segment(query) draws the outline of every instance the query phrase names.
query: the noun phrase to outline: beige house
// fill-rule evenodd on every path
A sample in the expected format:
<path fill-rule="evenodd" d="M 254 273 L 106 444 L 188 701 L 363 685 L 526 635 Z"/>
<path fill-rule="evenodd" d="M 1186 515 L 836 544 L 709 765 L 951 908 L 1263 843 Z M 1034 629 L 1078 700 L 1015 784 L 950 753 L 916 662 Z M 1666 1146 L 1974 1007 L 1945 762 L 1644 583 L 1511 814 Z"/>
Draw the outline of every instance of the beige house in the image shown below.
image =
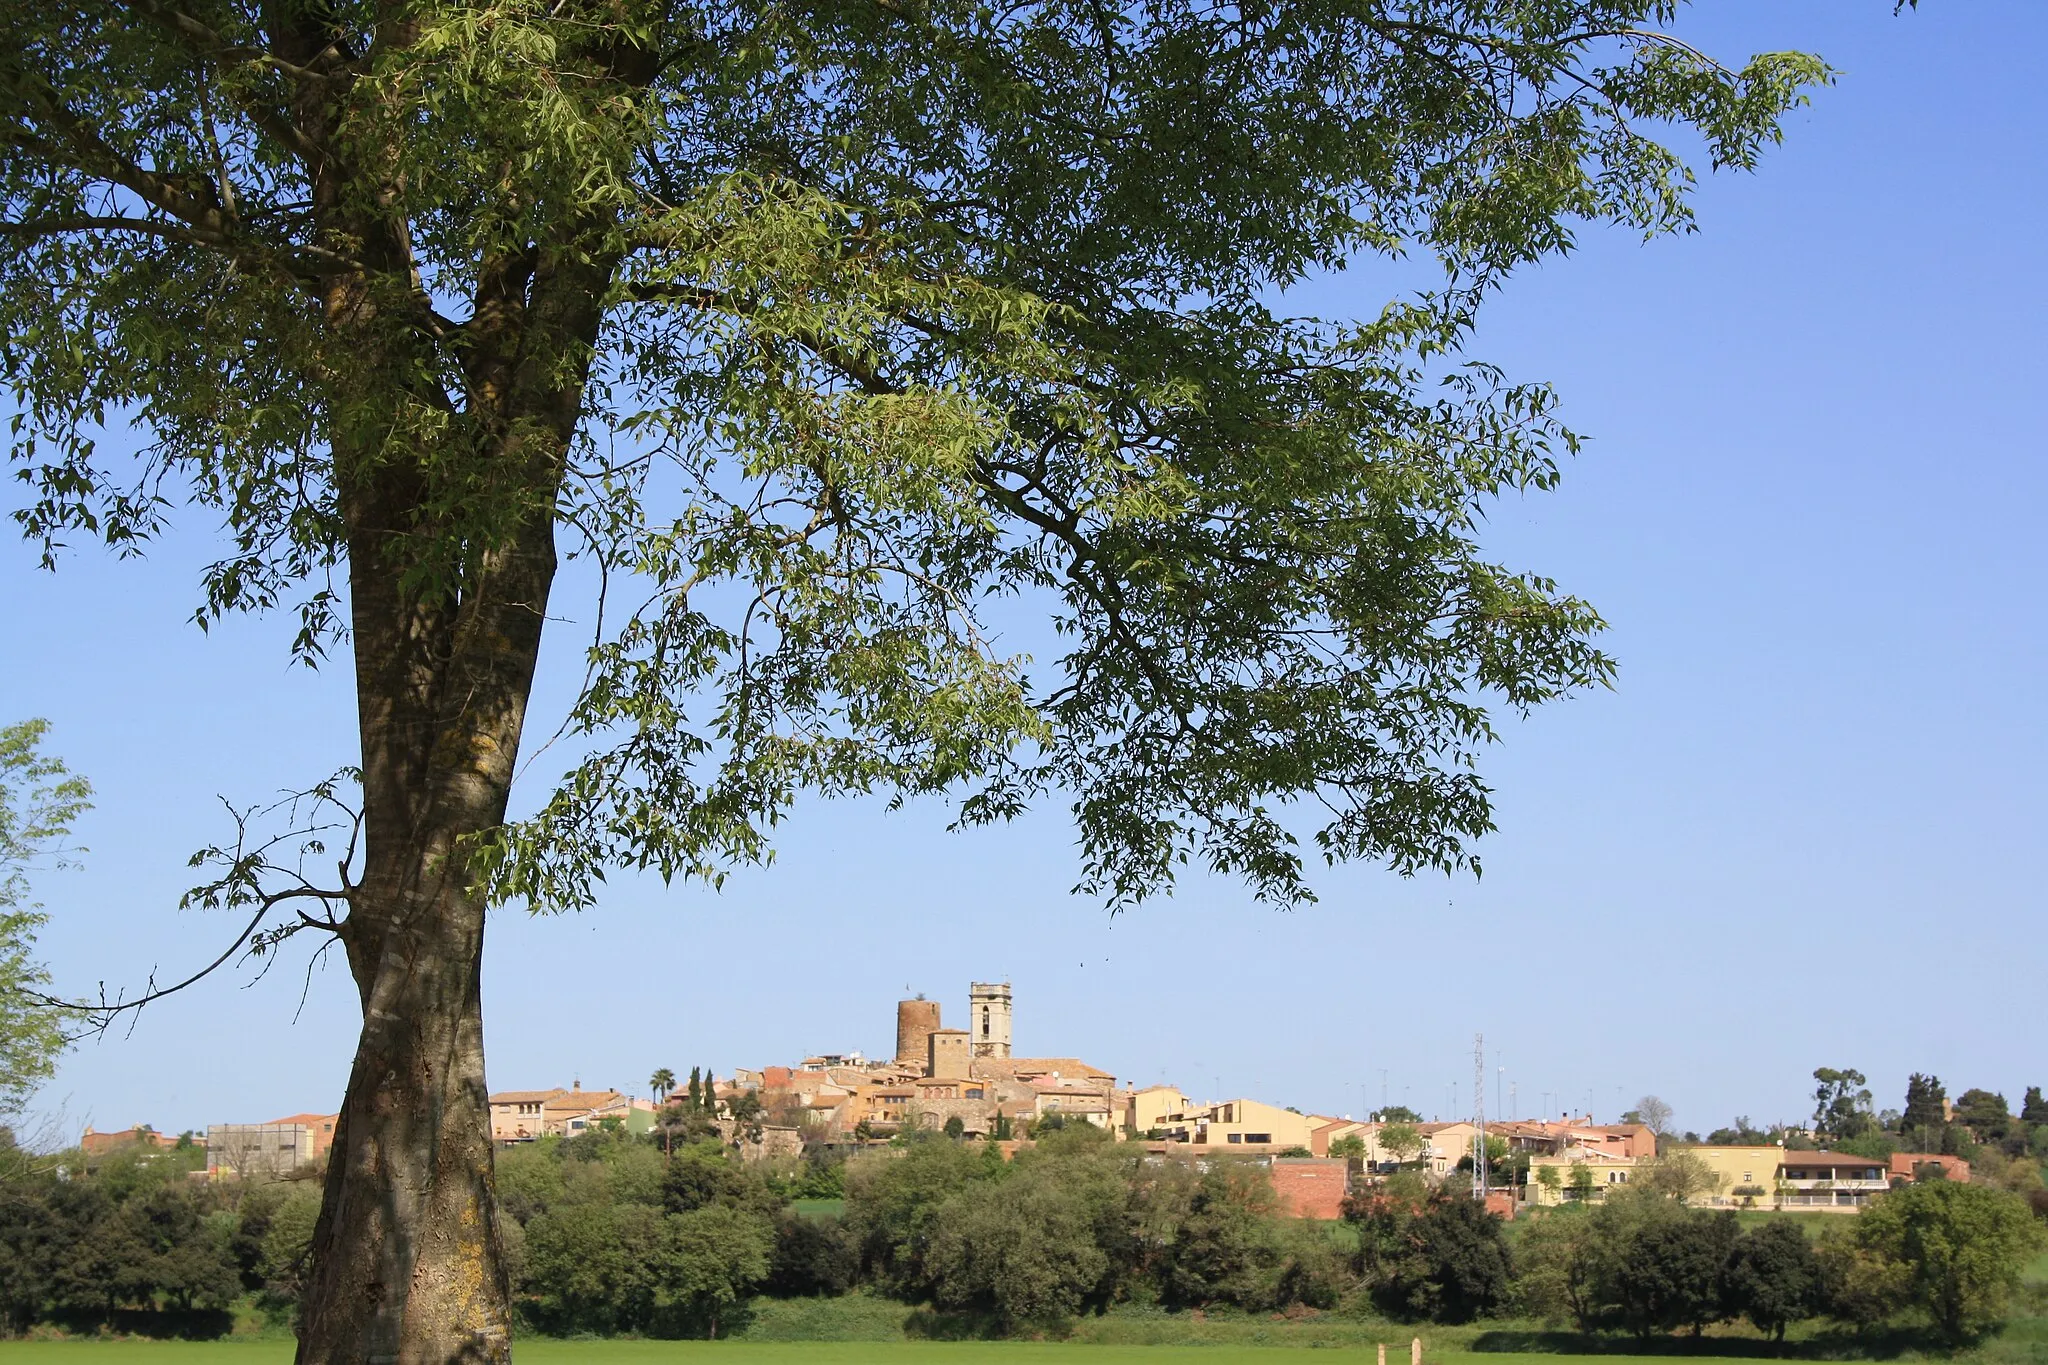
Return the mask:
<path fill-rule="evenodd" d="M 1890 1188 L 1887 1161 L 1834 1152 L 1786 1150 L 1781 1156 L 1776 1204 L 1781 1208 L 1815 1208 L 1856 1209 Z"/>
<path fill-rule="evenodd" d="M 1042 1077 L 1030 1082 L 1035 1120 L 1058 1114 L 1063 1120 L 1079 1120 L 1107 1129 L 1115 1128 L 1116 1113 L 1111 1093 L 1097 1084 Z"/>
<path fill-rule="evenodd" d="M 1124 1127 L 1133 1134 L 1141 1137 L 1155 1128 L 1160 1127 L 1167 1116 L 1186 1112 L 1191 1106 L 1191 1100 L 1176 1087 L 1162 1084 L 1121 1092 Z"/>
<path fill-rule="evenodd" d="M 1633 1158 L 1639 1162 L 1657 1156 L 1656 1135 L 1644 1124 L 1597 1125 L 1587 1119 L 1554 1121 L 1512 1120 L 1489 1122 L 1489 1136 L 1503 1138 L 1510 1150 L 1556 1155 L 1570 1148 L 1585 1148 Z"/>
<path fill-rule="evenodd" d="M 1373 1144 L 1372 1138 L 1379 1125 L 1321 1115 L 1311 1115 L 1314 1125 L 1308 1146 L 1313 1155 L 1320 1158 L 1329 1156 L 1331 1144 L 1347 1137 L 1357 1137 L 1366 1147 L 1365 1158 L 1370 1163 Z"/>
<path fill-rule="evenodd" d="M 1789 1150 L 1776 1145 L 1721 1146 L 1697 1145 L 1676 1149 L 1670 1155 L 1694 1161 L 1708 1173 L 1708 1189 L 1693 1196 L 1691 1202 L 1704 1207 L 1743 1207 L 1853 1211 L 1890 1186 L 1886 1163 L 1865 1157 L 1821 1151 Z M 1527 1200 L 1547 1204 L 1582 1198 L 1601 1199 L 1612 1190 L 1640 1178 L 1653 1161 L 1638 1161 L 1594 1148 L 1572 1147 L 1561 1153 L 1533 1156 Z M 1559 1169 L 1560 1189 L 1546 1189 L 1539 1174 L 1545 1167 Z M 1571 1179 L 1575 1167 L 1589 1171 L 1592 1185 Z"/>
<path fill-rule="evenodd" d="M 1785 1154 L 1783 1147 L 1772 1145 L 1725 1146 L 1695 1145 L 1675 1150 L 1695 1160 L 1712 1172 L 1715 1185 L 1703 1201 L 1718 1206 L 1739 1206 L 1750 1200 L 1758 1206 L 1768 1206 L 1775 1201 L 1780 1177 L 1780 1163 Z"/>
<path fill-rule="evenodd" d="M 1199 1147 L 1251 1149 L 1263 1153 L 1295 1147 L 1308 1149 L 1320 1119 L 1244 1097 L 1204 1107 L 1191 1107 L 1180 1112 L 1164 1115 L 1156 1126 L 1167 1140 Z"/>
<path fill-rule="evenodd" d="M 567 1089 L 496 1092 L 489 1097 L 492 1141 L 502 1144 L 529 1142 L 544 1136 L 571 1136 L 601 1126 L 605 1119 L 616 1119 L 632 1132 L 645 1132 L 653 1127 L 657 1111 L 650 1101 L 608 1089 L 584 1091 L 578 1081 Z"/>
<path fill-rule="evenodd" d="M 1523 1191 L 1523 1201 L 1533 1205 L 1546 1207 L 1569 1202 L 1603 1202 L 1609 1192 L 1626 1187 L 1635 1176 L 1638 1163 L 1635 1158 L 1594 1148 L 1574 1147 L 1555 1153 L 1542 1153 L 1531 1156 L 1527 1183 Z M 1555 1171 L 1555 1177 L 1546 1179 L 1545 1171 Z"/>
<path fill-rule="evenodd" d="M 1477 1128 L 1469 1120 L 1444 1123 L 1428 1123 L 1413 1125 L 1421 1135 L 1425 1144 L 1420 1156 L 1411 1159 L 1420 1161 L 1428 1173 L 1440 1177 L 1446 1176 L 1455 1169 L 1460 1161 L 1472 1155 Z"/>

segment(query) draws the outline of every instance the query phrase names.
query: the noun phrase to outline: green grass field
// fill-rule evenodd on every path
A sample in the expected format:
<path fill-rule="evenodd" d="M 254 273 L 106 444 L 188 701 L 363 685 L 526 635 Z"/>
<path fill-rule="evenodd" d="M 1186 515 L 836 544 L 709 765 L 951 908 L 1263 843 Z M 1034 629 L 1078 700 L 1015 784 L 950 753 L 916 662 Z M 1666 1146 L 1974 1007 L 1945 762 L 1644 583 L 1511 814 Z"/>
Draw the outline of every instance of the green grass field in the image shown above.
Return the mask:
<path fill-rule="evenodd" d="M 1255 1315 L 1171 1314 L 1127 1308 L 1076 1322 L 1069 1341 L 906 1341 L 904 1305 L 857 1294 L 838 1300 L 763 1301 L 746 1340 L 711 1342 L 521 1340 L 516 1351 L 522 1365 L 857 1365 L 1270 1365 L 1284 1365 L 1305 1349 L 1333 1352 L 1361 1365 L 1376 1365 L 1375 1343 L 1387 1343 L 1389 1365 L 1407 1365 L 1410 1337 L 1422 1335 L 1427 1365 L 1646 1365 L 1684 1360 L 1773 1359 L 1772 1349 L 1745 1328 L 1718 1330 L 1697 1344 L 1674 1337 L 1658 1355 L 1624 1354 L 1625 1342 L 1586 1355 L 1579 1339 L 1533 1330 L 1530 1325 L 1477 1324 L 1463 1328 L 1414 1328 L 1329 1315 L 1290 1321 Z M 203 1343 L 126 1340 L 0 1341 L 0 1365 L 287 1365 L 294 1351 L 290 1339 L 274 1334 Z M 1972 1350 L 1952 1356 L 1928 1356 L 1910 1349 L 1876 1353 L 1883 1360 L 1947 1359 L 1966 1365 L 2048 1365 L 2048 1255 L 2031 1264 L 2007 1330 Z M 1812 1360 L 1816 1351 L 1794 1340 L 1788 1355 Z"/>
<path fill-rule="evenodd" d="M 1110 1346 L 1023 1342 L 922 1343 L 805 1343 L 602 1341 L 532 1341 L 520 1343 L 516 1357 L 524 1365 L 632 1365 L 674 1362 L 684 1365 L 869 1365 L 884 1361 L 899 1365 L 1173 1365 L 1181 1360 L 1203 1365 L 1266 1365 L 1293 1349 L 1285 1346 Z M 217 1360 L 225 1365 L 286 1365 L 293 1355 L 289 1341 L 228 1341 L 216 1343 L 140 1342 L 126 1341 L 0 1342 L 0 1361 L 10 1365 L 194 1365 Z M 1427 1350 L 1427 1365 L 1562 1365 L 1573 1356 Z M 1600 1356 L 1601 1365 L 1668 1365 L 1670 1357 Z M 1406 1340 L 1389 1348 L 1389 1365 L 1407 1365 Z M 1373 1360 L 1369 1346 L 1350 1350 L 1354 1359 Z"/>

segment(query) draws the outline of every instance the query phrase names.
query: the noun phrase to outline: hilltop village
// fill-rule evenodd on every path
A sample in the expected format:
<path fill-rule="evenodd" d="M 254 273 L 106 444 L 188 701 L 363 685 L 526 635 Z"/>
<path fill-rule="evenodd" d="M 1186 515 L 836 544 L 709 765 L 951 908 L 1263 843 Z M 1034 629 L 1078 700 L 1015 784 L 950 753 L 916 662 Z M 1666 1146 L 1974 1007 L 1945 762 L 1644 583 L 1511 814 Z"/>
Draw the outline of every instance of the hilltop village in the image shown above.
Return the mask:
<path fill-rule="evenodd" d="M 493 1141 L 505 1148 L 614 1127 L 632 1135 L 655 1132 L 685 1104 L 710 1114 L 730 1148 L 746 1159 L 787 1161 L 823 1151 L 845 1154 L 919 1132 L 994 1142 L 1009 1155 L 1050 1127 L 1085 1123 L 1161 1156 L 1227 1154 L 1265 1165 L 1285 1206 L 1303 1216 L 1331 1218 L 1360 1182 L 1402 1167 L 1437 1181 L 1472 1180 L 1475 1152 L 1489 1153 L 1473 1193 L 1510 1218 L 1519 1207 L 1598 1199 L 1671 1151 L 1671 1140 L 1643 1122 L 1598 1123 L 1589 1115 L 1523 1120 L 1425 1122 L 1404 1110 L 1358 1117 L 1310 1113 L 1246 1096 L 1199 1103 L 1176 1085 L 1122 1085 L 1114 1072 L 1080 1058 L 1017 1056 L 1013 1040 L 1014 1002 L 1009 982 L 969 984 L 964 1028 L 947 1027 L 940 1002 L 920 996 L 896 1002 L 894 1055 L 875 1060 L 858 1053 L 827 1053 L 718 1076 L 693 1072 L 687 1093 L 664 1071 L 647 1095 L 581 1085 L 495 1092 L 489 1098 Z M 1895 1184 L 1933 1177 L 1967 1181 L 1970 1164 L 1953 1154 L 1895 1152 L 1882 1156 L 1827 1151 L 1782 1132 L 1774 1140 L 1688 1145 L 1708 1204 L 1852 1210 Z M 335 1115 L 305 1113 L 257 1124 L 223 1123 L 174 1141 L 205 1147 L 207 1172 L 216 1178 L 275 1178 L 322 1163 L 333 1140 Z M 175 1140 L 146 1128 L 84 1134 L 88 1157 L 131 1143 L 166 1146 Z"/>

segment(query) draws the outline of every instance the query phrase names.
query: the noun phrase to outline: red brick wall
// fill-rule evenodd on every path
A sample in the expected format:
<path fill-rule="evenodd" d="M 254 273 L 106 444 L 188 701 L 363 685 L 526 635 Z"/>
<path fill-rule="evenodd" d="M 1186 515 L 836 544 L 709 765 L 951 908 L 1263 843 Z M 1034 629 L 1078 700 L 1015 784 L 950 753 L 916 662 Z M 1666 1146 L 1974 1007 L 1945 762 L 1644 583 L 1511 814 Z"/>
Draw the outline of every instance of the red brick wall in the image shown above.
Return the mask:
<path fill-rule="evenodd" d="M 1292 1159 L 1275 1159 L 1271 1168 L 1272 1181 L 1283 1210 L 1293 1216 L 1320 1219 L 1335 1219 L 1341 1216 L 1341 1207 L 1346 1193 L 1348 1162 L 1342 1159 Z"/>

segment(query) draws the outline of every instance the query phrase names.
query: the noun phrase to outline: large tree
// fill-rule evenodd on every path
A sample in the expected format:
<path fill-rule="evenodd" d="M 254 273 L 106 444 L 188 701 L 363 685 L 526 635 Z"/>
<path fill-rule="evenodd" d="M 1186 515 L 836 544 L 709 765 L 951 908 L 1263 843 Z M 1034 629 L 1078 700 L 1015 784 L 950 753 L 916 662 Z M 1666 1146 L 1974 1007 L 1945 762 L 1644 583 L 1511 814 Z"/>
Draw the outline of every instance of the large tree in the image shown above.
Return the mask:
<path fill-rule="evenodd" d="M 1856 1219 L 1852 1241 L 1902 1288 L 1906 1300 L 1927 1313 L 1936 1327 L 1951 1338 L 1961 1339 L 2000 1322 L 2029 1260 L 2048 1246 L 2048 1233 L 2020 1197 L 1984 1185 L 1940 1180 L 1907 1185 L 1878 1198 Z"/>
<path fill-rule="evenodd" d="M 1863 1074 L 1856 1070 L 1821 1067 L 1814 1070 L 1816 1107 L 1812 1122 L 1814 1136 L 1825 1142 L 1856 1138 L 1870 1131 L 1877 1125 L 1872 1110 L 1872 1096 Z"/>
<path fill-rule="evenodd" d="M 256 948 L 302 930 L 339 939 L 364 1009 L 303 1308 L 304 1361 L 503 1359 L 510 1347 L 491 1178 L 477 975 L 488 907 L 582 908 L 609 867 L 717 879 L 765 854 L 772 827 L 804 791 L 956 795 L 963 823 L 1003 819 L 1053 790 L 1074 801 L 1085 890 L 1124 903 L 1158 890 L 1191 858 L 1285 904 L 1308 896 L 1298 831 L 1327 859 L 1375 858 L 1402 872 L 1467 865 L 1491 815 L 1476 764 L 1498 704 L 1517 711 L 1609 677 L 1588 605 L 1482 554 L 1475 531 L 1489 499 L 1552 485 L 1571 437 L 1542 386 L 1516 383 L 1465 353 L 1478 307 L 1516 266 L 1568 249 L 1582 223 L 1683 231 L 1691 175 L 1662 133 L 1721 167 L 1750 167 L 1824 66 L 1803 54 L 1764 54 L 1733 70 L 1663 31 L 1669 0 L 1309 0 L 1281 5 L 833 0 L 705 6 L 637 0 L 0 0 L 10 41 L 0 60 L 0 357 L 16 396 L 24 530 L 52 556 L 77 537 L 132 551 L 183 502 L 224 523 L 226 550 L 203 578 L 200 614 L 295 609 L 300 658 L 348 657 L 356 678 L 360 757 L 314 804 L 349 807 L 339 877 L 300 876 L 302 846 L 251 819 L 196 900 L 243 909 Z M 559 778 L 529 819 L 505 817 L 548 617 L 589 625 Z M 1364 256 L 1405 294 L 1357 323 L 1289 317 L 1284 287 Z M 590 562 L 569 607 L 552 598 L 563 552 Z M 1003 638 L 1057 642 L 1034 664 Z"/>
<path fill-rule="evenodd" d="M 1922 1133 L 1939 1134 L 1948 1121 L 1945 1089 L 1938 1077 L 1915 1072 L 1909 1076 L 1904 1107 L 1899 1120 L 1900 1131 L 1914 1140 L 1923 1140 Z"/>

